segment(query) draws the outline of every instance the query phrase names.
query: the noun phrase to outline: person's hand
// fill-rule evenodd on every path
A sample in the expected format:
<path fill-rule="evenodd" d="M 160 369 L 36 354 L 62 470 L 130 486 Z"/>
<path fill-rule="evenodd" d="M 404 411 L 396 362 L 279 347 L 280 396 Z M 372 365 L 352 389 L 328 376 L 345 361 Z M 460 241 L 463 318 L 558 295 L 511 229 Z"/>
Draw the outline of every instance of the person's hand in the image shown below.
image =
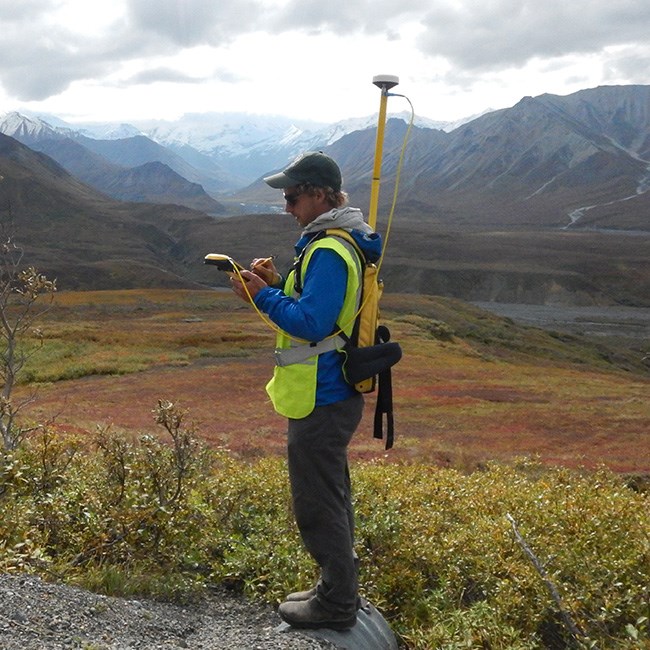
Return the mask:
<path fill-rule="evenodd" d="M 235 275 L 231 276 L 231 285 L 234 292 L 235 293 L 246 302 L 250 302 L 256 296 L 259 291 L 268 285 L 263 279 L 251 271 L 244 270 L 240 272 L 241 278 Z"/>
<path fill-rule="evenodd" d="M 273 262 L 273 257 L 269 257 L 267 258 L 254 258 L 251 264 L 250 268 L 252 272 L 263 280 L 267 285 L 272 286 L 276 285 L 280 280 L 281 277 Z"/>

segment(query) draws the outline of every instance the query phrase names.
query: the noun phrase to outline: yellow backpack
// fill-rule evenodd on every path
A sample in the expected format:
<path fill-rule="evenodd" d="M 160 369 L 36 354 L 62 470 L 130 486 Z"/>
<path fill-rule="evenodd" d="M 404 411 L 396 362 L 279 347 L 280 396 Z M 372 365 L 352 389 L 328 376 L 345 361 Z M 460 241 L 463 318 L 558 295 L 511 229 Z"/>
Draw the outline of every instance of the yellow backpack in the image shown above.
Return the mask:
<path fill-rule="evenodd" d="M 361 393 L 371 393 L 378 387 L 374 426 L 374 438 L 383 439 L 383 414 L 387 417 L 386 450 L 393 446 L 394 433 L 391 368 L 401 359 L 402 351 L 398 343 L 390 341 L 390 333 L 387 327 L 380 324 L 380 310 L 379 305 L 384 286 L 377 266 L 368 260 L 350 233 L 342 229 L 327 229 L 324 236 L 336 236 L 352 244 L 360 259 L 363 271 L 360 303 L 355 319 L 355 323 L 351 337 L 346 337 L 341 330 L 337 333 L 346 339 L 344 371 L 349 382 Z M 336 329 L 341 329 L 339 323 Z"/>
<path fill-rule="evenodd" d="M 346 379 L 359 393 L 369 393 L 377 389 L 377 397 L 374 420 L 374 438 L 383 439 L 383 416 L 386 415 L 386 449 L 391 449 L 394 441 L 394 428 L 391 368 L 401 359 L 402 351 L 398 343 L 390 341 L 390 333 L 387 327 L 379 324 L 379 302 L 383 292 L 383 282 L 379 277 L 379 269 L 375 264 L 367 260 L 362 250 L 348 231 L 339 228 L 320 231 L 312 241 L 327 236 L 337 237 L 349 243 L 359 257 L 362 271 L 362 282 L 360 299 L 351 336 L 347 336 L 343 331 L 350 323 L 337 323 L 330 338 L 339 337 L 345 344 L 342 351 L 346 356 L 343 366 Z M 294 287 L 298 294 L 302 291 L 300 266 L 302 262 L 302 253 L 294 265 Z"/>

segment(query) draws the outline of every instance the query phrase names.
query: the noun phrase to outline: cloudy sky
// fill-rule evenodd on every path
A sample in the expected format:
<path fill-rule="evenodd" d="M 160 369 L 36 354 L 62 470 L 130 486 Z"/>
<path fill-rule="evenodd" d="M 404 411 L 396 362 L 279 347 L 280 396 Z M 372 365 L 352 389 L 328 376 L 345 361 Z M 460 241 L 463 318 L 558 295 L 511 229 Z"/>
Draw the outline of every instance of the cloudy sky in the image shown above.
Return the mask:
<path fill-rule="evenodd" d="M 0 0 L 0 112 L 25 109 L 52 113 L 70 121 L 123 121 L 154 118 L 173 119 L 190 112 L 250 112 L 327 122 L 376 113 L 380 93 L 372 84 L 373 75 L 384 74 L 398 75 L 401 84 L 393 91 L 408 96 L 417 114 L 434 119 L 451 120 L 515 104 L 521 97 L 549 92 L 562 95 L 603 84 L 650 84 L 650 0 Z M 409 106 L 400 98 L 390 98 L 389 110 L 404 111 Z"/>

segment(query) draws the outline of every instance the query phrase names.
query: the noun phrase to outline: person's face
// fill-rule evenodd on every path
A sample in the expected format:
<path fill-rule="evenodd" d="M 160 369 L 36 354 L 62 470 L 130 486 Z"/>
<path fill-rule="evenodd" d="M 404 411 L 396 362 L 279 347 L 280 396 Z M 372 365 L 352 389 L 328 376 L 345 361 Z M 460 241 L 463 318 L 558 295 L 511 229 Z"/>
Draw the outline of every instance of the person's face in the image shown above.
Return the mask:
<path fill-rule="evenodd" d="M 330 210 L 330 206 L 325 202 L 325 193 L 319 189 L 313 194 L 306 193 L 298 194 L 295 186 L 289 187 L 284 190 L 285 204 L 285 211 L 293 216 L 301 227 L 304 228 L 322 214 Z"/>

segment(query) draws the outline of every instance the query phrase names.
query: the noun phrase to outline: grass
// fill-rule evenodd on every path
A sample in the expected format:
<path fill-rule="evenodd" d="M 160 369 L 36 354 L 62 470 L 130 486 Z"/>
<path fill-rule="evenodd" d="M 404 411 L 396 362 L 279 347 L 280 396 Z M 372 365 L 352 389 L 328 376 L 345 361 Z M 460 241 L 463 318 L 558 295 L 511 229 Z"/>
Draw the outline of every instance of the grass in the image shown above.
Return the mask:
<path fill-rule="evenodd" d="M 213 292 L 174 292 L 133 290 L 98 292 L 64 292 L 57 294 L 53 308 L 44 320 L 41 339 L 32 341 L 31 350 L 42 344 L 42 349 L 26 367 L 21 380 L 26 383 L 52 382 L 96 375 L 117 375 L 133 373 L 156 367 L 186 365 L 199 358 L 245 356 L 267 343 L 267 338 L 253 322 L 248 322 L 244 328 L 237 322 L 229 321 L 223 314 L 224 305 Z"/>
<path fill-rule="evenodd" d="M 640 474 L 650 473 L 650 405 L 647 399 L 649 376 L 636 351 L 619 348 L 604 355 L 602 343 L 521 326 L 456 300 L 418 296 L 387 296 L 382 301 L 383 318 L 404 350 L 404 357 L 393 373 L 397 444 L 387 457 L 397 460 L 416 459 L 472 469 L 488 460 L 532 455 L 550 464 L 596 467 L 603 463 L 617 471 Z M 129 430 L 153 430 L 150 411 L 159 396 L 182 403 L 201 424 L 202 435 L 213 446 L 226 446 L 248 458 L 283 452 L 285 423 L 269 406 L 263 387 L 271 373 L 274 335 L 250 308 L 226 291 L 141 291 L 61 292 L 41 325 L 44 338 L 42 349 L 30 359 L 23 378 L 32 384 L 21 388 L 25 393 L 40 383 L 37 399 L 24 414 L 36 421 L 48 420 L 55 414 L 59 425 L 92 429 L 99 423 Z M 352 446 L 356 458 L 375 458 L 382 453 L 381 443 L 371 438 L 371 416 L 375 395 L 367 395 L 367 413 Z"/>

